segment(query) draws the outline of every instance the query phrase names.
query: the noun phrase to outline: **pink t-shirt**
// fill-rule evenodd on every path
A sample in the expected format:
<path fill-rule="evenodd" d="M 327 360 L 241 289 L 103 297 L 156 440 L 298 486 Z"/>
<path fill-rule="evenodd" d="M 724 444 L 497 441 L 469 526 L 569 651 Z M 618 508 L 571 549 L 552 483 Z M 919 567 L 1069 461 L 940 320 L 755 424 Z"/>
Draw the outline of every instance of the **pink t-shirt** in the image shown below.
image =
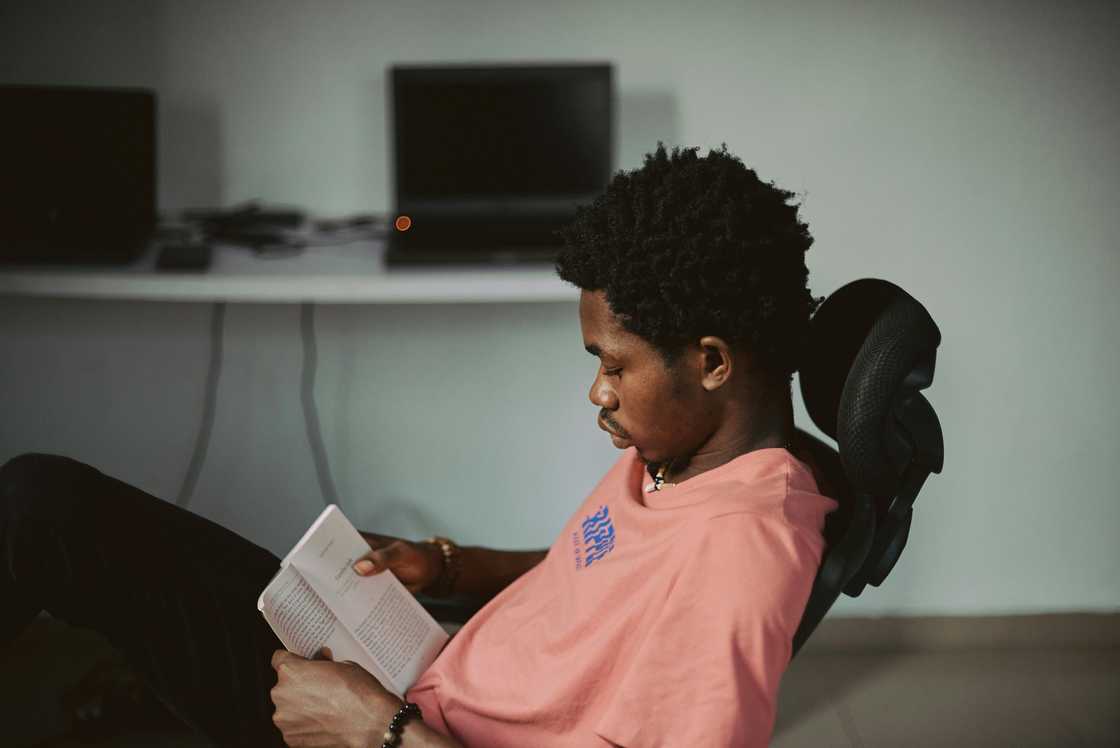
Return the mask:
<path fill-rule="evenodd" d="M 824 518 L 837 504 L 819 493 L 810 468 L 779 447 L 753 451 L 673 487 L 646 494 L 649 477 L 632 447 L 624 453 L 564 528 L 543 562 L 503 591 L 464 626 L 407 695 L 421 706 L 426 723 L 468 746 L 534 748 L 586 746 L 764 746 L 772 732 L 779 680 L 790 659 L 792 641 L 822 556 Z"/>

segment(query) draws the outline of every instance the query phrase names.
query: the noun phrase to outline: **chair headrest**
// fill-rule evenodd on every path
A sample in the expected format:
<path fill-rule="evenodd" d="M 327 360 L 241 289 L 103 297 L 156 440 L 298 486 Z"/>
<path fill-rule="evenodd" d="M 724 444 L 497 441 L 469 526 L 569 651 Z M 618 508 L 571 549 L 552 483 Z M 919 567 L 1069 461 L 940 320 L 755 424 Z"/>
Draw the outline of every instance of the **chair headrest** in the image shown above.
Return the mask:
<path fill-rule="evenodd" d="M 817 427 L 836 440 L 842 464 L 854 489 L 879 497 L 895 494 L 908 456 L 898 454 L 892 430 L 900 428 L 892 416 L 896 409 L 932 382 L 937 348 L 941 339 L 940 331 L 924 306 L 896 285 L 880 279 L 860 279 L 838 289 L 819 308 L 811 320 L 809 337 L 800 368 L 800 385 L 806 408 Z"/>

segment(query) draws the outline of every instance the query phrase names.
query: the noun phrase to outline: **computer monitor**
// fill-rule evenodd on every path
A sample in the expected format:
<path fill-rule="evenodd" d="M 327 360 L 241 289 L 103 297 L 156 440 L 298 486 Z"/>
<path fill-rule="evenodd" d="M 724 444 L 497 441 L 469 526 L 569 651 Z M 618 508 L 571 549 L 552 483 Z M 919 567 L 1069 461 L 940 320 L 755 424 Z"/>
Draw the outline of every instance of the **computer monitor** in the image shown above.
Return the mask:
<path fill-rule="evenodd" d="M 588 202 L 603 191 L 613 171 L 613 66 L 604 64 L 455 66 L 397 66 L 391 69 L 395 215 L 409 217 L 392 232 L 390 261 L 446 261 L 484 259 L 549 259 L 560 245 L 555 230 L 573 218 L 577 205 Z"/>
<path fill-rule="evenodd" d="M 156 101 L 154 91 L 137 89 L 2 85 L 0 94 L 0 262 L 52 262 L 83 263 L 128 262 L 144 248 L 156 221 Z"/>

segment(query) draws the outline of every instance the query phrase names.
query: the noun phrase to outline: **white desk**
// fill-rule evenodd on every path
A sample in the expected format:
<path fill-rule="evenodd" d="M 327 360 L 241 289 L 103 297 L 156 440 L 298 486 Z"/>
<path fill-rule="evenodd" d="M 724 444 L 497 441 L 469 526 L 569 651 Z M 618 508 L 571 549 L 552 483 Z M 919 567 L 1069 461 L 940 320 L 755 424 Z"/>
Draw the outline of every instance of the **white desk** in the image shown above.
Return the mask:
<path fill-rule="evenodd" d="M 262 258 L 243 248 L 223 245 L 215 250 L 213 264 L 203 273 L 157 271 L 152 250 L 128 266 L 0 266 L 0 295 L 158 301 L 289 303 L 296 302 L 371 304 L 382 303 L 531 302 L 577 301 L 578 290 L 560 280 L 550 266 L 506 267 L 386 268 L 383 259 L 384 247 L 382 242 L 365 241 L 333 246 L 310 247 L 293 256 Z"/>

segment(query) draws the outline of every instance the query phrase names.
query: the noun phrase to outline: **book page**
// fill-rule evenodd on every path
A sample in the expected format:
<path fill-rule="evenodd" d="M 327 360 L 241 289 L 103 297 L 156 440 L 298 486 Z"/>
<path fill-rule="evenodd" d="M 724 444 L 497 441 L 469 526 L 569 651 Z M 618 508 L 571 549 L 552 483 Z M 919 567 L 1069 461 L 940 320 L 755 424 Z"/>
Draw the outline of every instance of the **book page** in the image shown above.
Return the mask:
<path fill-rule="evenodd" d="M 333 505 L 325 510 L 285 560 L 293 567 L 328 606 L 341 624 L 368 652 L 388 681 L 382 681 L 386 688 L 399 694 L 404 692 L 434 660 L 449 636 L 390 572 L 364 578 L 353 571 L 352 565 L 369 551 L 369 546 L 338 508 Z"/>
<path fill-rule="evenodd" d="M 313 658 L 325 647 L 329 647 L 335 661 L 353 661 L 374 675 L 384 685 L 388 678 L 368 652 L 341 623 L 294 567 L 284 566 L 262 593 L 257 606 L 287 650 L 306 658 Z"/>

